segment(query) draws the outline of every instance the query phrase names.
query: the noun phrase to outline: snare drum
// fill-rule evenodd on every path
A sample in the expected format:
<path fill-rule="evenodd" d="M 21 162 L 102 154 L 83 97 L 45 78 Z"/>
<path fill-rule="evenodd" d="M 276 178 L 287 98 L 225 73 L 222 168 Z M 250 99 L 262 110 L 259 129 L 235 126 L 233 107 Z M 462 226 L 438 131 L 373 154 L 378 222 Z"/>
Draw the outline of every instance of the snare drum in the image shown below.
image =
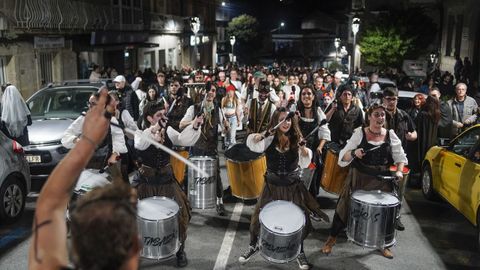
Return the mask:
<path fill-rule="evenodd" d="M 188 169 L 188 198 L 191 204 L 192 208 L 203 209 L 214 208 L 216 204 L 216 193 L 217 169 L 216 171 L 217 162 L 216 158 L 212 157 L 204 156 L 192 156 L 189 160 L 205 172 L 209 177 L 204 177 L 190 167 Z"/>
<path fill-rule="evenodd" d="M 175 178 L 180 185 L 182 185 L 184 181 L 186 164 L 173 156 L 170 156 L 170 161 L 174 175 Z M 188 159 L 189 154 L 187 150 L 186 151 L 184 147 L 174 147 L 173 149 L 180 155 L 186 159 Z"/>
<path fill-rule="evenodd" d="M 410 170 L 407 166 L 404 166 L 403 169 L 402 174 L 403 172 L 403 178 L 400 182 L 398 186 L 399 187 L 397 191 L 398 194 L 398 198 L 400 198 L 400 202 L 403 198 L 403 196 L 404 194 L 407 181 L 408 181 Z M 395 172 L 397 171 L 397 167 L 396 165 L 392 165 L 389 169 L 392 174 L 392 176 L 395 176 Z"/>
<path fill-rule="evenodd" d="M 350 213 L 348 221 L 347 232 L 348 239 L 361 246 L 371 248 L 384 248 L 389 247 L 395 244 L 395 227 L 394 225 L 399 203 L 398 198 L 390 193 L 383 192 L 379 190 L 371 191 L 366 191 L 360 190 L 354 192 L 351 197 Z"/>
<path fill-rule="evenodd" d="M 106 173 L 100 173 L 99 170 L 93 169 L 84 169 L 81 173 L 75 187 L 71 198 L 67 208 L 66 215 L 67 220 L 70 220 L 70 214 L 74 209 L 76 205 L 77 200 L 84 195 L 93 189 L 97 187 L 101 187 L 111 183 L 108 179 L 109 175 Z"/>
<path fill-rule="evenodd" d="M 338 164 L 339 152 L 334 149 L 330 148 L 327 151 L 322 174 L 321 181 L 321 186 L 325 191 L 337 194 L 338 195 L 340 194 L 343 188 L 349 169 L 348 167 L 340 167 Z"/>
<path fill-rule="evenodd" d="M 143 248 L 140 255 L 145 258 L 161 260 L 166 259 L 175 254 L 180 249 L 178 216 L 179 214 L 179 206 L 174 200 L 164 197 L 150 197 L 145 199 L 139 200 L 137 207 L 137 221 L 139 233 L 142 236 Z"/>
<path fill-rule="evenodd" d="M 269 203 L 263 207 L 260 213 L 259 218 L 261 225 L 259 238 L 261 242 L 259 246 L 261 255 L 267 260 L 276 263 L 286 263 L 295 259 L 300 252 L 302 240 L 303 230 L 305 226 L 305 216 L 300 207 L 290 202 L 281 200 L 277 200 Z"/>
<path fill-rule="evenodd" d="M 250 151 L 246 145 L 242 144 L 235 144 L 225 152 L 227 173 L 232 193 L 235 197 L 246 200 L 258 198 L 263 190 L 264 182 L 264 175 L 266 171 L 266 156 Z"/>

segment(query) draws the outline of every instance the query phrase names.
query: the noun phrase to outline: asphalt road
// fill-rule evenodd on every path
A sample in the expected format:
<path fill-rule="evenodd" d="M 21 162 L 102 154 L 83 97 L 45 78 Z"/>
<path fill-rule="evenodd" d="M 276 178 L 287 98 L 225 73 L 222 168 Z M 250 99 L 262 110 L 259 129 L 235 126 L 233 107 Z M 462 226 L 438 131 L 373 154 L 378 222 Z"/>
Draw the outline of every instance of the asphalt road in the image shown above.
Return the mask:
<path fill-rule="evenodd" d="M 445 202 L 432 202 L 425 200 L 419 189 L 408 189 L 406 195 L 407 202 L 402 210 L 402 220 L 406 227 L 405 231 L 396 233 L 397 244 L 392 248 L 396 258 L 390 260 L 382 257 L 378 251 L 360 247 L 348 241 L 344 235 L 340 237 L 331 255 L 327 257 L 318 251 L 328 236 L 329 224 L 322 222 L 313 222 L 314 230 L 305 241 L 305 252 L 314 269 L 480 269 L 480 254 L 476 249 L 476 229 L 460 214 Z M 258 254 L 245 265 L 238 264 L 238 257 L 248 248 L 249 238 L 249 222 L 254 205 L 230 197 L 225 199 L 227 216 L 219 217 L 214 210 L 194 210 L 192 219 L 189 225 L 186 248 L 189 264 L 185 269 L 299 269 L 295 261 L 285 264 L 273 264 L 266 261 Z M 35 197 L 31 197 L 22 220 L 10 226 L 0 225 L 0 269 L 27 269 L 28 245 L 33 212 L 35 207 Z M 154 260 L 142 259 L 140 269 L 176 269 L 174 259 L 161 262 Z M 336 201 L 334 196 L 324 193 L 317 200 L 332 219 Z M 221 170 L 224 187 L 228 186 L 224 162 L 221 162 Z"/>

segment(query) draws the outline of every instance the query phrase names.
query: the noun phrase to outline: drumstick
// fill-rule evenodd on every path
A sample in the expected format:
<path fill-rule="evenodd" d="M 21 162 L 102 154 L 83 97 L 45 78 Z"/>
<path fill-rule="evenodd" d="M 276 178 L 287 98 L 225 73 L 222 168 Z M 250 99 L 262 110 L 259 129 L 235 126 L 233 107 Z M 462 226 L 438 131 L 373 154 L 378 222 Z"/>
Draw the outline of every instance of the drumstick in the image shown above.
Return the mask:
<path fill-rule="evenodd" d="M 289 112 L 286 117 L 275 126 L 271 129 L 266 131 L 264 135 L 263 136 L 264 138 L 270 136 L 271 132 L 275 131 L 277 128 L 287 120 L 291 118 L 295 115 L 295 112 Z"/>
<path fill-rule="evenodd" d="M 318 126 L 313 129 L 315 130 L 313 130 L 304 138 L 305 140 L 315 133 L 319 128 L 327 123 L 327 120 L 325 119 L 323 119 Z"/>
<path fill-rule="evenodd" d="M 168 153 L 184 163 L 196 171 L 201 175 L 204 177 L 210 177 L 203 170 L 185 158 L 174 151 L 163 145 L 151 138 L 147 136 L 142 133 L 139 133 L 142 138 L 154 145 L 158 148 Z M 110 121 L 110 125 L 113 126 L 117 127 L 124 131 L 124 132 L 129 134 L 133 136 L 135 136 L 136 132 L 126 127 L 124 128 L 122 127 L 118 124 L 111 122 Z M 82 113 L 83 116 L 85 116 L 85 113 Z"/>

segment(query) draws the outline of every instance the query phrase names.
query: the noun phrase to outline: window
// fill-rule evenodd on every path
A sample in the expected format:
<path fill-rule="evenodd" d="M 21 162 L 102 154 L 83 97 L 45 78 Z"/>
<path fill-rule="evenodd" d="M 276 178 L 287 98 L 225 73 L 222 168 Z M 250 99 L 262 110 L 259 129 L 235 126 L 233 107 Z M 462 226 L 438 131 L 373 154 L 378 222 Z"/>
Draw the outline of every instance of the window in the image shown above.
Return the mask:
<path fill-rule="evenodd" d="M 40 53 L 40 61 L 41 81 L 42 85 L 46 85 L 47 84 L 53 82 L 53 61 L 55 54 L 56 53 L 50 52 L 44 52 Z"/>
<path fill-rule="evenodd" d="M 453 15 L 449 15 L 447 21 L 447 29 L 446 46 L 446 50 L 445 55 L 447 56 L 451 56 L 452 50 L 453 35 L 454 23 L 454 17 Z"/>
<path fill-rule="evenodd" d="M 7 82 L 6 75 L 6 69 L 7 61 L 6 57 L 0 57 L 0 85 L 2 85 L 6 83 Z"/>
<path fill-rule="evenodd" d="M 480 128 L 474 128 L 457 139 L 451 146 L 451 151 L 452 151 L 457 154 L 460 155 L 467 157 L 472 149 L 474 145 L 476 145 L 480 138 Z"/>

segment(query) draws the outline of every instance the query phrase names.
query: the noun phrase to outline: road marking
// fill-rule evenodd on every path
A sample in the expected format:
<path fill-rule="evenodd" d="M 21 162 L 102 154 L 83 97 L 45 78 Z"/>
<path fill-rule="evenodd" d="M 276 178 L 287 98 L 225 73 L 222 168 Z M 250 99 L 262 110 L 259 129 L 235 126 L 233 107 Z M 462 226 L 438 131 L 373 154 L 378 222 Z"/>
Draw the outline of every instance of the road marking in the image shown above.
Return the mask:
<path fill-rule="evenodd" d="M 221 270 L 226 269 L 227 262 L 231 251 L 233 242 L 235 238 L 237 228 L 241 215 L 243 208 L 243 203 L 239 202 L 235 206 L 229 223 L 218 255 L 213 270 Z"/>

